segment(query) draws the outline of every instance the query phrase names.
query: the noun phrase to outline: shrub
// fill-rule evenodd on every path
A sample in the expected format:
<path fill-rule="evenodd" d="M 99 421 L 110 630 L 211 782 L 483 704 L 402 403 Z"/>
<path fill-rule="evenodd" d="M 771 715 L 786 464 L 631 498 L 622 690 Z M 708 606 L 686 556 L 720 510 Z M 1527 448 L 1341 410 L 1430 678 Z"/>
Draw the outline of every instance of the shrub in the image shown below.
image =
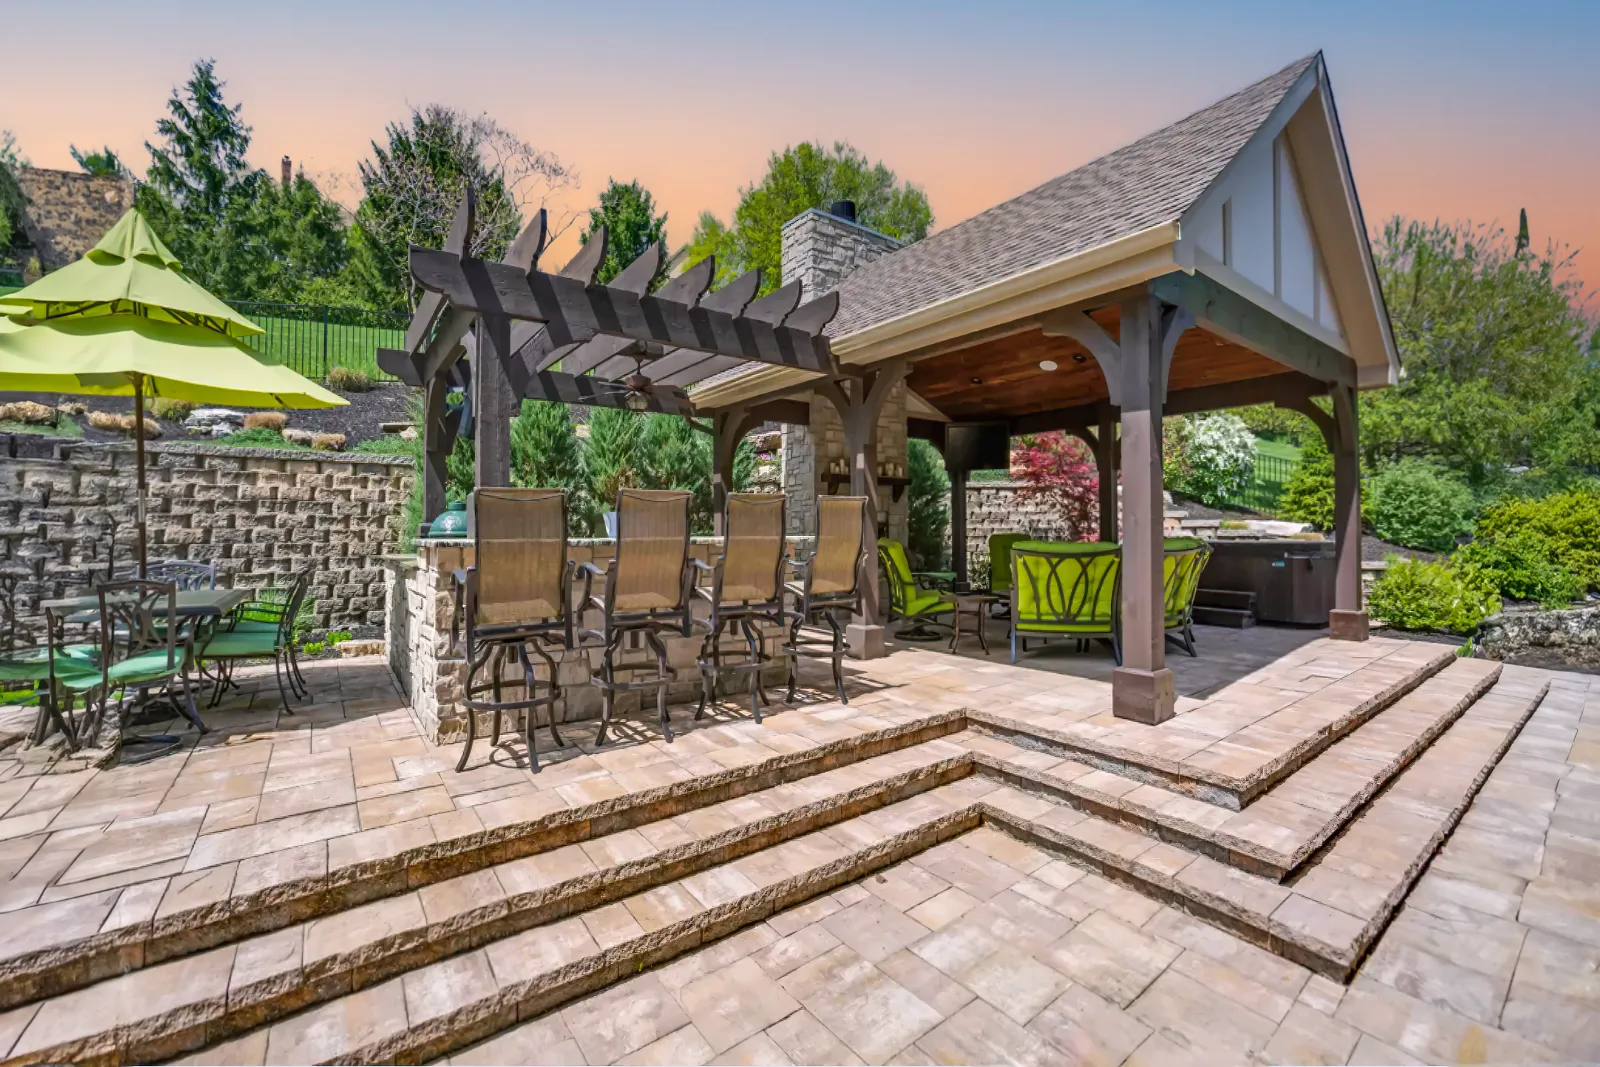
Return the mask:
<path fill-rule="evenodd" d="M 281 434 L 287 425 L 288 417 L 283 412 L 268 411 L 266 412 L 254 412 L 246 416 L 243 422 L 243 429 L 248 430 L 256 430 L 260 429 L 269 430 Z"/>
<path fill-rule="evenodd" d="M 1305 435 L 1301 461 L 1290 476 L 1279 499 L 1276 510 L 1283 519 L 1307 523 L 1320 530 L 1329 530 L 1333 527 L 1335 494 L 1333 461 L 1321 433 Z"/>
<path fill-rule="evenodd" d="M 638 439 L 638 455 L 635 467 L 636 483 L 640 488 L 688 491 L 692 494 L 691 511 L 691 530 L 697 534 L 709 534 L 713 528 L 713 466 L 711 435 L 695 430 L 686 419 L 671 415 L 653 414 L 641 417 L 629 414 L 630 418 L 642 423 Z"/>
<path fill-rule="evenodd" d="M 614 509 L 619 488 L 639 486 L 640 482 L 640 442 L 644 423 L 635 413 L 613 408 L 597 407 L 590 410 L 589 430 L 584 449 L 584 463 L 589 490 L 602 512 Z M 597 514 L 592 529 L 596 536 L 604 536 L 604 528 Z"/>
<path fill-rule="evenodd" d="M 193 411 L 196 405 L 189 402 L 163 397 L 154 400 L 150 408 L 156 417 L 172 422 L 182 423 Z"/>
<path fill-rule="evenodd" d="M 234 447 L 264 448 L 271 449 L 297 449 L 304 447 L 286 440 L 282 435 L 275 431 L 267 429 L 247 429 L 232 433 L 224 437 L 216 439 L 216 443 Z"/>
<path fill-rule="evenodd" d="M 325 650 L 326 646 L 325 642 L 321 641 L 308 641 L 301 644 L 301 651 L 310 656 L 319 655 Z"/>
<path fill-rule="evenodd" d="M 88 413 L 87 420 L 92 427 L 105 431 L 125 433 L 131 435 L 134 431 L 135 421 L 133 415 L 94 411 Z M 146 439 L 160 438 L 162 432 L 159 424 L 147 417 L 142 423 L 143 435 Z"/>
<path fill-rule="evenodd" d="M 364 371 L 340 366 L 333 366 L 328 371 L 326 381 L 329 388 L 342 392 L 354 392 L 361 393 L 372 391 L 376 386 L 374 379 Z"/>
<path fill-rule="evenodd" d="M 1469 531 L 1475 506 L 1470 490 L 1438 468 L 1420 460 L 1408 459 L 1388 467 L 1368 481 L 1364 502 L 1364 514 L 1378 536 L 1386 541 L 1412 548 L 1446 551 L 1453 547 L 1457 535 Z"/>
<path fill-rule="evenodd" d="M 1500 595 L 1518 600 L 1534 600 L 1547 607 L 1562 607 L 1583 595 L 1585 583 L 1558 560 L 1549 540 L 1537 531 L 1521 529 L 1506 537 L 1477 541 L 1464 547 L 1454 554 L 1451 562 L 1458 567 L 1476 570 L 1495 586 Z"/>
<path fill-rule="evenodd" d="M 1012 476 L 1024 485 L 1019 495 L 1044 502 L 1056 512 L 1057 520 L 1070 540 L 1085 537 L 1098 525 L 1098 470 L 1087 444 L 1078 438 L 1058 431 L 1023 436 L 1011 456 Z"/>
<path fill-rule="evenodd" d="M 1484 575 L 1472 568 L 1458 568 L 1447 563 L 1390 557 L 1387 568 L 1372 587 L 1368 604 L 1371 614 L 1399 630 L 1442 631 L 1460 634 L 1473 632 L 1482 620 L 1500 609 L 1500 598 Z"/>
<path fill-rule="evenodd" d="M 938 450 L 926 440 L 914 438 L 908 441 L 908 467 L 909 485 L 907 549 L 913 566 L 920 570 L 943 570 L 945 563 L 945 549 L 950 517 L 949 506 L 950 481 Z"/>
<path fill-rule="evenodd" d="M 1242 419 L 1228 411 L 1191 418 L 1184 456 L 1184 468 L 1175 487 L 1193 496 L 1208 506 L 1216 506 L 1241 493 L 1249 484 L 1254 462 L 1254 438 Z"/>
<path fill-rule="evenodd" d="M 1524 529 L 1538 534 L 1547 540 L 1553 558 L 1587 587 L 1600 585 L 1600 492 L 1575 490 L 1536 499 L 1513 499 L 1500 502 L 1488 509 L 1477 525 L 1478 537 L 1498 542 Z"/>
<path fill-rule="evenodd" d="M 56 409 L 33 401 L 17 401 L 0 405 L 0 420 L 19 422 L 32 425 L 44 425 L 56 423 L 58 418 Z"/>
<path fill-rule="evenodd" d="M 318 433 L 313 435 L 310 446 L 314 449 L 329 451 L 343 451 L 347 442 L 347 435 L 340 433 Z"/>
<path fill-rule="evenodd" d="M 350 631 L 337 630 L 326 633 L 326 643 L 336 645 L 342 642 L 351 640 L 354 636 Z"/>
<path fill-rule="evenodd" d="M 311 447 L 316 435 L 311 431 L 293 427 L 282 430 L 282 438 L 292 446 Z"/>
<path fill-rule="evenodd" d="M 411 441 L 397 434 L 385 433 L 378 437 L 363 441 L 350 448 L 349 451 L 358 453 L 384 455 L 411 456 L 416 449 Z"/>

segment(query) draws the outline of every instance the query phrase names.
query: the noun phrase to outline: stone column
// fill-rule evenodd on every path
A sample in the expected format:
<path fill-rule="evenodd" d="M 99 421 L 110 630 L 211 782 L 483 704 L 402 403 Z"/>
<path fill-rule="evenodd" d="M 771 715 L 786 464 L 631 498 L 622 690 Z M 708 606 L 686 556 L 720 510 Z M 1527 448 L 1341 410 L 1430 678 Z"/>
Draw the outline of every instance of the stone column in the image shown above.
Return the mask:
<path fill-rule="evenodd" d="M 1160 304 L 1152 295 L 1144 294 L 1122 303 L 1120 333 L 1121 410 L 1124 501 L 1121 559 L 1122 665 L 1113 672 L 1113 715 L 1153 725 L 1174 716 L 1175 682 L 1164 661 L 1162 418 L 1162 324 Z"/>

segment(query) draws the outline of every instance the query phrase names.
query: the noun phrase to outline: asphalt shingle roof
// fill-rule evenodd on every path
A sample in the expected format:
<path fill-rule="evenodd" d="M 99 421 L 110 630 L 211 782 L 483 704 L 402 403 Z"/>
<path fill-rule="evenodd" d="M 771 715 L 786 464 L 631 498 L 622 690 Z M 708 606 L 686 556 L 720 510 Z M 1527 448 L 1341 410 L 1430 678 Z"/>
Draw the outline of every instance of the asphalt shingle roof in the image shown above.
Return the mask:
<path fill-rule="evenodd" d="M 1185 118 L 949 228 L 855 270 L 840 286 L 840 310 L 825 332 L 839 338 L 986 285 L 1180 217 L 1237 154 L 1299 78 L 1317 61 L 1313 54 Z"/>

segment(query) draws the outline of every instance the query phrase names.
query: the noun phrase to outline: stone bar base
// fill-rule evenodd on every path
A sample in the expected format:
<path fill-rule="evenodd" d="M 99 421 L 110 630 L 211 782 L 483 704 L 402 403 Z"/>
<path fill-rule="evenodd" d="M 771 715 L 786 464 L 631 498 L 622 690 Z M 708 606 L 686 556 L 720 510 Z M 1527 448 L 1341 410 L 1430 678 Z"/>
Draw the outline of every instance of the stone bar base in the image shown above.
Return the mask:
<path fill-rule="evenodd" d="M 1361 642 L 1368 640 L 1369 634 L 1369 617 L 1366 611 L 1359 611 L 1335 609 L 1329 613 L 1330 636 L 1334 639 Z"/>
<path fill-rule="evenodd" d="M 1151 671 L 1134 668 L 1118 667 L 1113 670 L 1113 716 L 1153 726 L 1172 718 L 1175 713 L 1175 684 L 1173 672 L 1168 668 Z"/>
<path fill-rule="evenodd" d="M 387 602 L 385 639 L 390 667 L 398 685 L 409 700 L 425 735 L 436 744 L 464 740 L 466 730 L 464 635 L 459 650 L 451 647 L 451 626 L 454 603 L 453 571 L 474 564 L 474 547 L 469 540 L 419 541 L 416 555 L 385 558 Z M 557 722 L 599 718 L 602 694 L 590 684 L 591 672 L 601 665 L 598 647 L 552 652 L 563 691 Z M 668 685 L 668 703 L 697 702 L 703 688 L 697 662 L 704 635 L 691 637 L 663 636 L 671 666 L 678 671 L 678 680 Z M 782 628 L 760 623 L 763 651 L 775 660 L 761 676 L 769 688 L 787 683 L 787 666 L 779 652 Z M 570 559 L 607 565 L 614 555 L 614 542 L 602 540 L 577 540 L 569 544 Z M 655 706 L 654 691 L 618 693 L 613 714 L 627 716 Z M 748 693 L 749 677 L 729 674 L 718 680 L 717 695 L 741 698 Z M 731 663 L 743 662 L 748 650 L 743 637 L 723 636 L 724 656 Z M 694 557 L 709 563 L 721 552 L 717 540 L 697 537 L 692 546 Z M 654 657 L 636 639 L 624 644 L 622 661 L 648 660 L 654 670 Z M 506 712 L 502 731 L 520 732 L 525 712 Z M 521 690 L 521 667 L 513 662 L 505 667 L 503 680 Z M 542 661 L 533 656 L 539 678 L 545 676 Z M 586 624 L 597 629 L 599 616 L 592 612 Z M 574 599 L 582 594 L 581 582 L 574 590 Z M 487 714 L 479 724 L 487 729 Z"/>

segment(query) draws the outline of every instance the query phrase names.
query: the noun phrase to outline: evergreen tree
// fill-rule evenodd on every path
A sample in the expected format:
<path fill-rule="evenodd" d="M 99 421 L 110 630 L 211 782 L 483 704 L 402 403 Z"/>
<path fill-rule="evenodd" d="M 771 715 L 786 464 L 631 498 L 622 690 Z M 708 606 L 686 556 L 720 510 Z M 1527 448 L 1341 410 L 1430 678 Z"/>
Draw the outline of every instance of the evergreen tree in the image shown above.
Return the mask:
<path fill-rule="evenodd" d="M 589 210 L 589 223 L 580 240 L 585 245 L 602 225 L 607 230 L 607 251 L 595 278 L 602 284 L 608 282 L 652 245 L 666 242 L 666 213 L 656 214 L 652 195 L 637 180 L 623 185 L 610 178 L 606 189 L 601 193 L 598 206 Z M 665 281 L 668 275 L 667 256 L 662 262 L 650 284 L 652 291 Z"/>
<path fill-rule="evenodd" d="M 598 510 L 588 489 L 582 445 L 576 434 L 570 411 L 563 403 L 524 400 L 519 415 L 511 422 L 512 481 L 516 486 L 559 488 L 567 490 L 569 525 L 574 535 L 583 536 L 592 528 Z"/>
<path fill-rule="evenodd" d="M 914 567 L 920 570 L 938 571 L 944 568 L 950 517 L 949 502 L 951 484 L 941 456 L 936 448 L 925 440 L 913 438 L 908 441 L 908 460 L 909 492 L 907 549 Z"/>
<path fill-rule="evenodd" d="M 74 145 L 69 145 L 70 154 L 84 172 L 92 175 L 121 177 L 128 176 L 130 172 L 113 150 L 107 146 L 98 151 L 82 152 Z"/>
<path fill-rule="evenodd" d="M 639 451 L 640 459 L 639 484 L 645 488 L 690 491 L 693 495 L 691 506 L 691 524 L 696 533 L 710 533 L 713 524 L 712 459 L 711 436 L 693 428 L 686 419 L 674 415 L 652 414 L 644 417 Z"/>
<path fill-rule="evenodd" d="M 619 409 L 598 407 L 590 409 L 588 437 L 584 449 L 584 460 L 587 483 L 600 511 L 614 510 L 619 488 L 640 486 L 641 441 L 643 421 L 637 414 Z M 605 532 L 597 519 L 593 529 L 598 537 Z"/>

